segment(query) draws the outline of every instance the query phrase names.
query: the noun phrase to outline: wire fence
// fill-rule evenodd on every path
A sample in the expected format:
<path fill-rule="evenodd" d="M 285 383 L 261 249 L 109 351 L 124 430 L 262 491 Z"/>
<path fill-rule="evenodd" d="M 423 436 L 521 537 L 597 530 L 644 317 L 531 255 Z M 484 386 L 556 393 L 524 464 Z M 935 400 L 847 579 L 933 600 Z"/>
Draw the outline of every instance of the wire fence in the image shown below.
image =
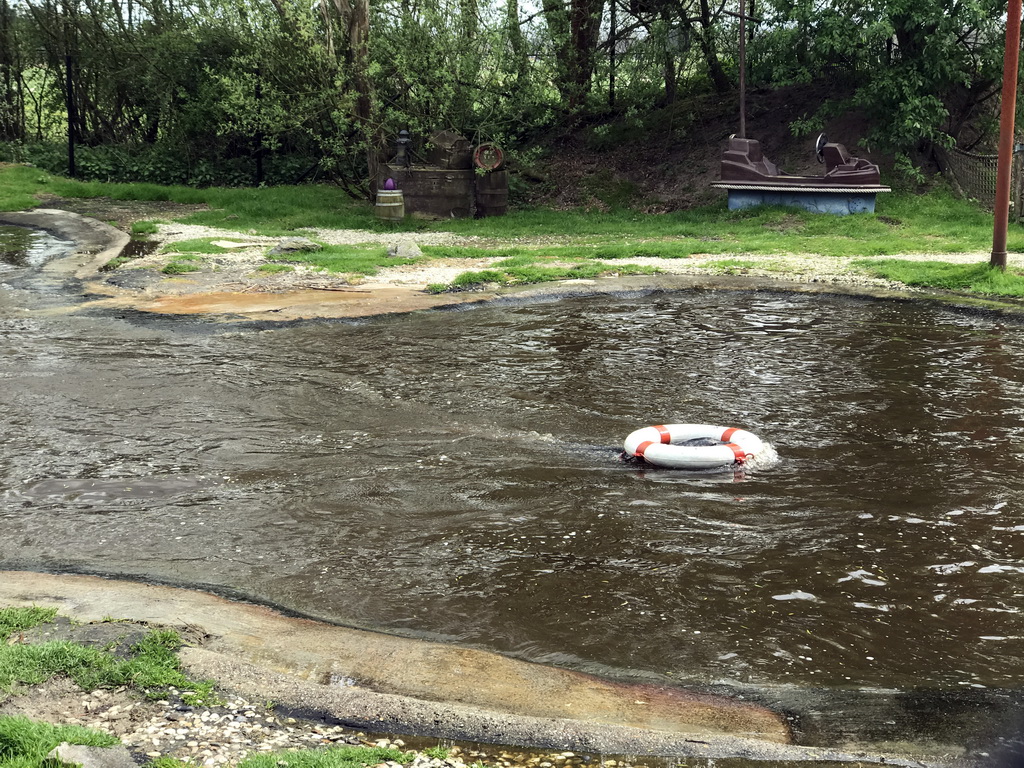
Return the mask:
<path fill-rule="evenodd" d="M 939 147 L 938 157 L 943 170 L 960 196 L 975 200 L 990 210 L 994 209 L 997 181 L 998 155 L 980 154 L 965 151 L 955 147 L 948 149 Z M 1015 144 L 1011 168 L 1011 216 L 1018 222 L 1024 218 L 1024 205 L 1021 200 L 1024 188 L 1024 144 Z"/>

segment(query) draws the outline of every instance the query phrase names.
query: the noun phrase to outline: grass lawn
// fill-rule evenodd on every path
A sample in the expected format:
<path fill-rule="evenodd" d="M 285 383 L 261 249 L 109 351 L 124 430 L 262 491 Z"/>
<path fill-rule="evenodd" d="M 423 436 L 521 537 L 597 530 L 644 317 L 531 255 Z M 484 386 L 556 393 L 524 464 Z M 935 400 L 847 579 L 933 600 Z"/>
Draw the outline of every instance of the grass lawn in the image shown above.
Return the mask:
<path fill-rule="evenodd" d="M 110 735 L 86 728 L 72 725 L 54 725 L 33 721 L 23 717 L 0 717 L 0 764 L 5 768 L 43 768 L 47 763 L 46 757 L 49 752 L 63 742 L 71 744 L 100 747 L 109 747 L 119 743 L 118 739 Z"/>
<path fill-rule="evenodd" d="M 857 260 L 852 263 L 870 274 L 903 283 L 910 286 L 925 287 L 995 296 L 1024 297 L 1024 270 L 1009 267 L 1004 271 L 991 268 L 987 262 L 968 264 L 955 264 L 938 261 L 915 261 L 896 259 L 879 260 Z"/>
<path fill-rule="evenodd" d="M 31 685 L 43 682 L 56 675 L 65 675 L 73 680 L 84 690 L 130 686 L 158 699 L 170 686 L 194 690 L 190 703 L 199 704 L 214 699 L 211 682 L 192 682 L 181 672 L 176 652 L 181 644 L 180 637 L 171 630 L 154 630 L 133 647 L 131 658 L 120 659 L 109 652 L 71 642 L 58 640 L 36 644 L 8 643 L 9 638 L 35 626 L 51 621 L 56 614 L 56 610 L 39 608 L 1 608 L 0 613 L 0 691 L 8 692 L 18 685 Z"/>
<path fill-rule="evenodd" d="M 501 258 L 488 270 L 464 274 L 453 287 L 466 287 L 482 282 L 516 283 L 654 270 L 614 265 L 614 261 L 642 256 L 683 259 L 695 255 L 722 255 L 721 271 L 738 268 L 744 255 L 805 254 L 858 259 L 863 270 L 910 284 L 1018 296 L 1020 275 L 987 276 L 981 263 L 971 270 L 916 267 L 911 270 L 869 261 L 874 257 L 907 254 L 934 254 L 939 265 L 943 255 L 990 251 L 992 235 L 992 214 L 939 188 L 927 194 L 894 193 L 879 195 L 877 213 L 835 217 L 778 207 L 728 211 L 724 199 L 715 205 L 663 214 L 646 214 L 622 208 L 607 212 L 521 208 L 504 217 L 429 222 L 408 220 L 397 227 L 403 231 L 443 231 L 484 238 L 480 247 L 427 246 L 422 249 L 428 258 Z M 72 198 L 106 197 L 118 200 L 164 201 L 206 205 L 210 209 L 182 215 L 177 221 L 261 235 L 286 236 L 307 229 L 357 229 L 395 232 L 395 224 L 378 222 L 369 203 L 351 200 L 339 189 L 327 185 L 246 189 L 163 187 L 154 185 L 87 183 L 54 176 L 28 166 L 0 165 L 0 210 L 18 210 L 38 205 L 40 193 Z M 370 274 L 382 265 L 400 263 L 386 257 L 379 247 L 331 247 L 313 254 L 271 260 L 281 264 L 306 263 L 331 271 Z M 1008 251 L 1024 253 L 1024 228 L 1014 224 L 1009 231 Z M 133 226 L 136 233 L 153 232 L 155 224 L 143 221 Z M 182 258 L 172 270 L 188 271 L 196 262 Z"/>

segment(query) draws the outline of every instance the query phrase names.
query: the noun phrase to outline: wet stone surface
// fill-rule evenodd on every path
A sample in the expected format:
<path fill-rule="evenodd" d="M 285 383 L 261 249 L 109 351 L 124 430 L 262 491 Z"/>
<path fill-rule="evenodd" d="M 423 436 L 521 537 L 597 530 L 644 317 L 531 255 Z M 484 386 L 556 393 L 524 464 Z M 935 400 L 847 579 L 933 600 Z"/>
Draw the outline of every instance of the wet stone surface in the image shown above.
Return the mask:
<path fill-rule="evenodd" d="M 58 616 L 51 622 L 16 634 L 8 642 L 23 644 L 32 644 L 56 641 L 68 641 L 107 651 L 120 658 L 128 658 L 134 655 L 132 648 L 150 633 L 151 629 L 143 625 L 130 622 L 108 622 L 88 624 L 77 624 L 62 616 Z"/>

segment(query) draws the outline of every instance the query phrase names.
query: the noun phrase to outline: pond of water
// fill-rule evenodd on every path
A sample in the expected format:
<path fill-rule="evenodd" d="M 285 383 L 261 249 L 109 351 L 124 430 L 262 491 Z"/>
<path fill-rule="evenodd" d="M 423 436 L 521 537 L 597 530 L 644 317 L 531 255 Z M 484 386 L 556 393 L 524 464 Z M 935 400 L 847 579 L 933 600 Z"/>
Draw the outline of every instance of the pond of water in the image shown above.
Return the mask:
<path fill-rule="evenodd" d="M 592 298 L 393 317 L 350 324 L 312 323 L 273 330 L 225 330 L 222 325 L 133 323 L 108 317 L 39 317 L 0 310 L 0 410 L 7 425 L 0 438 L 0 566 L 94 571 L 219 588 L 341 623 L 452 641 L 602 674 L 734 686 L 932 687 L 950 690 L 1015 687 L 1024 675 L 1024 478 L 1024 332 L 1001 318 L 967 316 L 920 304 L 722 291 Z M 718 423 L 748 428 L 770 443 L 778 457 L 742 472 L 703 474 L 638 468 L 619 459 L 621 440 L 638 426 L 676 422 Z"/>

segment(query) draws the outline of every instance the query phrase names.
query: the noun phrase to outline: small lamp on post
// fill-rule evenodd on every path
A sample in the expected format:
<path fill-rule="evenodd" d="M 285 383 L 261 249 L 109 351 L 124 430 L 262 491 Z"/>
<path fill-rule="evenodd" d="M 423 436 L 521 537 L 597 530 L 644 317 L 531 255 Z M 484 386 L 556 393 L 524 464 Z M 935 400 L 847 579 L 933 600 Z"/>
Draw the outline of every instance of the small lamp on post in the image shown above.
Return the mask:
<path fill-rule="evenodd" d="M 411 142 L 408 131 L 403 129 L 399 133 L 396 143 L 396 154 L 389 164 L 408 168 L 411 163 L 409 155 L 409 149 Z"/>

